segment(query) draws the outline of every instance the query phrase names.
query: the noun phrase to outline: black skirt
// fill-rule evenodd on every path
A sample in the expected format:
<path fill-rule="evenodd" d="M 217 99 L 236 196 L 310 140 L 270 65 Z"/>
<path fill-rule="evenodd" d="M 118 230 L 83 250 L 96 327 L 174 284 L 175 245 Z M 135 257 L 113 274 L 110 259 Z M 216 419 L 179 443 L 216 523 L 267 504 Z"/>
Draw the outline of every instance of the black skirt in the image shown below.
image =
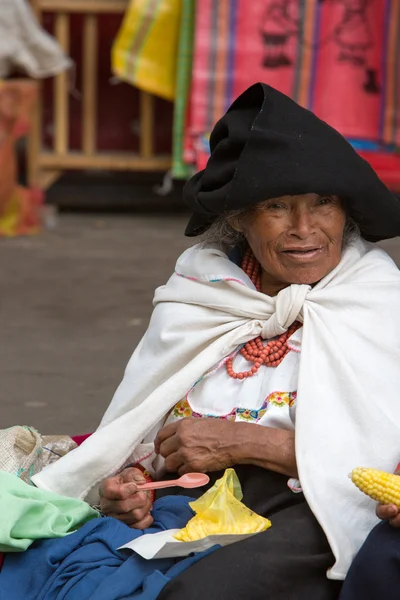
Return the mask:
<path fill-rule="evenodd" d="M 399 600 L 400 596 L 400 533 L 398 529 L 393 527 L 387 522 L 382 522 L 372 530 L 352 563 L 343 586 L 340 600 L 390 600 Z"/>
<path fill-rule="evenodd" d="M 327 580 L 326 570 L 334 564 L 334 558 L 325 535 L 310 509 L 302 493 L 294 494 L 287 486 L 287 477 L 255 466 L 241 465 L 235 468 L 243 489 L 243 501 L 249 508 L 271 520 L 273 526 L 266 531 L 218 550 L 200 561 L 167 584 L 159 596 L 160 600 L 338 600 L 342 582 Z M 207 488 L 201 488 L 191 495 L 198 498 Z M 210 485 L 223 473 L 212 474 Z"/>

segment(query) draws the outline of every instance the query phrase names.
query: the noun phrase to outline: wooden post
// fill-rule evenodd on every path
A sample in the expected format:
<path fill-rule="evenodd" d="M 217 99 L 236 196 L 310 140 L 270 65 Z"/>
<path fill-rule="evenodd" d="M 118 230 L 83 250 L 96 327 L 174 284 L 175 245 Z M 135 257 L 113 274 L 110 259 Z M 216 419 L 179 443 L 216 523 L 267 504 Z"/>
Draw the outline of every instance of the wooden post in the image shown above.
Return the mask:
<path fill-rule="evenodd" d="M 37 96 L 32 116 L 31 124 L 27 140 L 27 176 L 28 184 L 33 187 L 40 187 L 39 157 L 41 152 L 42 132 L 42 112 L 41 108 L 42 104 L 42 85 L 37 81 Z"/>
<path fill-rule="evenodd" d="M 69 143 L 69 105 L 68 72 L 63 72 L 55 78 L 55 128 L 54 147 L 57 154 L 64 154 L 67 152 Z M 65 53 L 69 54 L 69 15 L 65 13 L 56 13 L 55 30 L 56 37 Z"/>
<path fill-rule="evenodd" d="M 38 80 L 37 85 L 37 96 L 33 111 L 30 129 L 27 140 L 27 176 L 28 184 L 33 187 L 39 185 L 39 167 L 38 162 L 41 149 L 42 131 L 42 113 L 41 109 L 42 105 L 42 85 Z M 38 0 L 31 0 L 32 8 L 39 22 L 41 21 L 41 15 Z"/>
<path fill-rule="evenodd" d="M 144 159 L 153 156 L 154 116 L 154 96 L 145 92 L 140 92 L 140 154 Z"/>
<path fill-rule="evenodd" d="M 39 22 L 40 20 L 40 13 L 39 0 L 30 0 L 31 7 L 38 20 Z"/>
<path fill-rule="evenodd" d="M 82 125 L 83 133 L 83 150 L 86 155 L 93 155 L 96 149 L 97 106 L 97 82 L 98 60 L 98 23 L 96 14 L 89 14 L 84 17 L 83 60 L 83 80 L 82 84 L 83 92 L 83 121 Z"/>

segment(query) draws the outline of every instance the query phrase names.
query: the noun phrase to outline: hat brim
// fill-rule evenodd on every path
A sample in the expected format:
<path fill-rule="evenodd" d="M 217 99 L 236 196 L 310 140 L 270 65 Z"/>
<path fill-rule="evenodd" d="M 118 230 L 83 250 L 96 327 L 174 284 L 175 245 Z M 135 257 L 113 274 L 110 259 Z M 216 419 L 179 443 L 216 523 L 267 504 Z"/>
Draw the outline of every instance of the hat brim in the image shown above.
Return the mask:
<path fill-rule="evenodd" d="M 190 237 L 195 237 L 201 235 L 210 228 L 215 219 L 216 218 L 209 215 L 205 215 L 198 213 L 193 213 L 189 220 L 185 230 L 185 236 Z"/>

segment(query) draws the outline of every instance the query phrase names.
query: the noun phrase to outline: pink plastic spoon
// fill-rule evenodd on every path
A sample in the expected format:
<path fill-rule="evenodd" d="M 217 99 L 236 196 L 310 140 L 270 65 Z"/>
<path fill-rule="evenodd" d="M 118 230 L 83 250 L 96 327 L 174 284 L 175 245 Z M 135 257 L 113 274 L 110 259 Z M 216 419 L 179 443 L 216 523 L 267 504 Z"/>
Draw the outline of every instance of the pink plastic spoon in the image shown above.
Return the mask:
<path fill-rule="evenodd" d="M 138 490 L 153 490 L 158 489 L 178 486 L 184 488 L 195 488 L 203 486 L 207 484 L 210 480 L 208 475 L 200 473 L 188 473 L 175 480 L 171 480 L 155 482 L 151 482 L 143 484 L 137 484 Z"/>

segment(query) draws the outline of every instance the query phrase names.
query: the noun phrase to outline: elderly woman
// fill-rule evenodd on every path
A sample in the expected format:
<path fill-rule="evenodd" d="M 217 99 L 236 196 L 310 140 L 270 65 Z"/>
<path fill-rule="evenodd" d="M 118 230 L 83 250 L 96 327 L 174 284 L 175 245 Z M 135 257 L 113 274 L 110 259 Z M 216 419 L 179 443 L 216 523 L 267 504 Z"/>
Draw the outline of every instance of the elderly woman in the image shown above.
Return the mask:
<path fill-rule="evenodd" d="M 360 464 L 392 470 L 398 459 L 400 432 L 400 366 L 400 273 L 387 254 L 370 243 L 400 234 L 400 203 L 338 133 L 285 96 L 264 84 L 256 84 L 239 97 L 214 129 L 210 140 L 211 154 L 207 167 L 188 182 L 184 194 L 193 212 L 186 231 L 187 236 L 206 235 L 202 242 L 182 254 L 168 283 L 156 291 L 154 312 L 147 332 L 129 362 L 125 376 L 96 433 L 79 448 L 33 478 L 37 486 L 102 504 L 102 511 L 140 529 L 152 524 L 151 497 L 136 489 L 145 469 L 159 479 L 196 470 L 211 474 L 211 485 L 226 467 L 234 466 L 242 484 L 245 504 L 272 521 L 272 529 L 212 553 L 167 584 L 161 593 L 160 600 L 221 599 L 326 600 L 336 598 L 352 559 L 376 521 L 373 503 L 356 489 L 348 478 L 349 471 Z"/>

